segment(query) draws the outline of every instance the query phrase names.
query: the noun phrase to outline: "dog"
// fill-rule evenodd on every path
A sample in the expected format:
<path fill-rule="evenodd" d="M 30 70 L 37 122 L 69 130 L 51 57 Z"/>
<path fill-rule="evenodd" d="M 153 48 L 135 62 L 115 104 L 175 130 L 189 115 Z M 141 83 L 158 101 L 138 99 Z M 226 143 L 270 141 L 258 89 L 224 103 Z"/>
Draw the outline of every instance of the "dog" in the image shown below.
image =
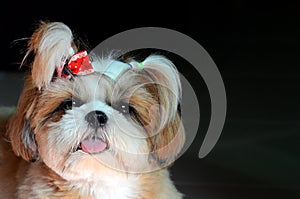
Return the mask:
<path fill-rule="evenodd" d="M 165 57 L 160 55 L 150 55 L 141 62 L 135 61 L 133 57 L 122 61 L 111 55 L 103 58 L 93 54 L 89 55 L 86 50 L 80 50 L 75 44 L 72 32 L 68 26 L 60 22 L 41 22 L 28 42 L 28 49 L 24 57 L 25 61 L 31 59 L 29 73 L 25 80 L 24 87 L 15 110 L 6 111 L 7 114 L 2 113 L 1 127 L 2 135 L 0 155 L 1 198 L 67 198 L 136 199 L 180 199 L 184 195 L 178 191 L 171 179 L 168 169 L 180 152 L 185 142 L 185 133 L 180 111 L 180 107 L 182 91 L 179 74 L 173 63 Z"/>

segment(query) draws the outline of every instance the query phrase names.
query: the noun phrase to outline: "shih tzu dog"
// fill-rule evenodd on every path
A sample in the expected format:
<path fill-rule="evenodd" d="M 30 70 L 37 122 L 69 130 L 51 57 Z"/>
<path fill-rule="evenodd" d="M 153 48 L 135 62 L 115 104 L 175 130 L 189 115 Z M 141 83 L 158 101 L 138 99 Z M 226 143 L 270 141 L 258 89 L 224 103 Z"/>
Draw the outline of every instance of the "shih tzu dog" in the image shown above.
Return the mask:
<path fill-rule="evenodd" d="M 1 179 L 0 186 L 0 198 L 63 198 L 86 199 L 90 198 L 113 199 L 171 199 L 182 198 L 182 194 L 177 191 L 169 175 L 168 167 L 175 159 L 180 152 L 185 142 L 185 135 L 180 113 L 181 91 L 181 85 L 179 75 L 173 63 L 165 57 L 157 55 L 151 55 L 141 62 L 128 59 L 121 61 L 110 56 L 105 58 L 94 55 L 88 55 L 86 51 L 79 51 L 75 45 L 71 30 L 65 24 L 58 22 L 45 23 L 43 21 L 33 34 L 28 43 L 28 50 L 24 59 L 28 60 L 32 58 L 30 73 L 27 77 L 18 105 L 9 121 L 2 121 L 1 130 L 6 132 L 5 139 L 1 140 L 0 153 L 0 173 Z"/>

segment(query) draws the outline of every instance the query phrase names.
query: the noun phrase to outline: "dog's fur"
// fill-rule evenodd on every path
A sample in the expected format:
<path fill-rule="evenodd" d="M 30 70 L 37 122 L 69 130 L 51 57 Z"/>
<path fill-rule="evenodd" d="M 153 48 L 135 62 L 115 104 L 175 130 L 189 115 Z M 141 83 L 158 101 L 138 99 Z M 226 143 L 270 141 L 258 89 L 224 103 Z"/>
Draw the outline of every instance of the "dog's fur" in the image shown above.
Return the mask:
<path fill-rule="evenodd" d="M 185 140 L 184 130 L 180 114 L 181 87 L 178 73 L 174 65 L 163 56 L 151 55 L 142 62 L 142 67 L 132 59 L 130 63 L 131 67 L 124 71 L 114 79 L 105 74 L 105 70 L 114 60 L 110 57 L 104 58 L 92 57 L 95 73 L 82 76 L 75 76 L 71 79 L 61 78 L 55 73 L 55 68 L 69 57 L 70 48 L 76 52 L 71 30 L 61 22 L 47 23 L 42 22 L 29 40 L 28 51 L 25 58 L 33 56 L 30 73 L 27 77 L 17 108 L 12 117 L 7 121 L 13 111 L 3 111 L 0 118 L 2 135 L 0 150 L 0 198 L 61 198 L 142 199 L 171 199 L 182 198 L 182 194 L 177 191 L 170 178 L 167 168 L 175 159 L 182 148 Z M 82 142 L 87 139 L 91 139 L 93 143 L 100 140 L 106 143 L 107 149 L 96 153 L 88 153 L 81 148 Z M 92 126 L 86 119 L 88 114 L 96 110 L 106 114 L 108 119 L 104 126 Z"/>

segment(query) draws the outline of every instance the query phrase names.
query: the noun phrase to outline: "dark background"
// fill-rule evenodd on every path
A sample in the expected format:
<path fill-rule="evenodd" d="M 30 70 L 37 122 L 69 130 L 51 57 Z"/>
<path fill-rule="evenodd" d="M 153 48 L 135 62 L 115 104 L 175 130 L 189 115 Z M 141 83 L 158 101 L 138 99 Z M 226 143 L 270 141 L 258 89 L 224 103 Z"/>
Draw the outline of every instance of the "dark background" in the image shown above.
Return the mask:
<path fill-rule="evenodd" d="M 198 199 L 253 198 L 300 198 L 300 126 L 299 121 L 300 105 L 299 83 L 300 23 L 299 7 L 295 4 L 290 4 L 283 1 L 278 3 L 245 1 L 227 1 L 223 3 L 212 1 L 197 4 L 184 1 L 168 3 L 149 1 L 140 1 L 139 3 L 103 1 L 99 1 L 97 6 L 93 1 L 72 2 L 64 1 L 41 1 L 37 2 L 19 1 L 8 1 L 6 5 L 2 5 L 0 16 L 1 55 L 0 70 L 0 105 L 16 105 L 22 85 L 22 79 L 25 69 L 20 70 L 18 64 L 21 60 L 26 46 L 26 41 L 18 39 L 29 37 L 34 29 L 37 22 L 41 20 L 60 21 L 66 24 L 87 44 L 92 48 L 107 38 L 122 31 L 134 28 L 148 26 L 162 27 L 177 30 L 193 38 L 205 48 L 215 62 L 223 78 L 227 93 L 228 107 L 226 122 L 221 136 L 217 144 L 209 155 L 202 159 L 198 159 L 198 152 L 207 128 L 209 120 L 209 98 L 205 85 L 201 79 L 192 81 L 195 88 L 199 99 L 202 118 L 197 136 L 188 151 L 176 161 L 171 170 L 172 176 L 179 190 L 186 194 L 186 198 Z"/>

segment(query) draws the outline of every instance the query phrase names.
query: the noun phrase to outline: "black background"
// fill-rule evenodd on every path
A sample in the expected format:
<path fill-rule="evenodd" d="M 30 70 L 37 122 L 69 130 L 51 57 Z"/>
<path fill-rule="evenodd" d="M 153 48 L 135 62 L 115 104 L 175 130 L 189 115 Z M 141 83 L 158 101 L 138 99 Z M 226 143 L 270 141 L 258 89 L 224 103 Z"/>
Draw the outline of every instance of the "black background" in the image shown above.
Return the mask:
<path fill-rule="evenodd" d="M 186 1 L 171 2 L 167 3 L 151 1 L 140 1 L 139 3 L 107 1 L 73 1 L 41 1 L 37 2 L 21 1 L 10 1 L 3 5 L 0 14 L 0 23 L 1 53 L 0 72 L 13 73 L 23 73 L 18 64 L 21 60 L 26 46 L 26 41 L 21 39 L 29 37 L 40 20 L 61 21 L 68 25 L 91 49 L 110 36 L 132 28 L 151 26 L 169 28 L 179 31 L 194 39 L 203 46 L 215 62 L 223 78 L 227 93 L 228 107 L 226 122 L 221 137 L 212 152 L 203 159 L 199 159 L 197 155 L 209 121 L 209 99 L 203 81 L 199 78 L 199 85 L 193 83 L 198 95 L 203 119 L 200 124 L 200 128 L 197 137 L 187 152 L 177 160 L 171 170 L 172 176 L 179 190 L 185 193 L 187 198 L 205 198 L 209 199 L 240 198 L 299 198 L 300 194 L 300 129 L 299 120 L 300 102 L 299 85 L 300 22 L 299 7 L 295 4 L 280 2 L 228 1 L 221 3 L 214 1 L 196 4 Z M 1 87 L 1 93 L 9 92 L 10 86 Z"/>

